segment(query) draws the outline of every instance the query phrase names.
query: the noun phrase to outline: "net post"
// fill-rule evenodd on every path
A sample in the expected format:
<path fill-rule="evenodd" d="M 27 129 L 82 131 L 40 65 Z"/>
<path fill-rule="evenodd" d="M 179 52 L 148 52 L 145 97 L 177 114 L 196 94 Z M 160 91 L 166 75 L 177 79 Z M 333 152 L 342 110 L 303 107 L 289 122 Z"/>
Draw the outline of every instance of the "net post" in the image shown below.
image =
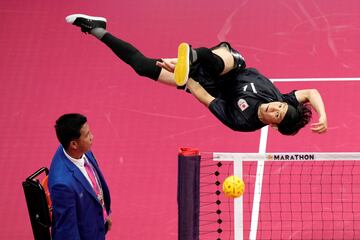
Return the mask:
<path fill-rule="evenodd" d="M 180 148 L 178 156 L 178 191 L 177 195 L 178 205 L 178 240 L 199 240 L 199 223 L 200 201 L 200 155 L 198 149 L 190 148 Z"/>
<path fill-rule="evenodd" d="M 244 229 L 243 222 L 243 197 L 239 197 L 234 199 L 234 220 L 235 240 L 243 240 L 243 233 Z M 239 176 L 242 180 L 243 176 L 243 163 L 240 159 L 240 161 L 234 161 L 234 175 Z"/>

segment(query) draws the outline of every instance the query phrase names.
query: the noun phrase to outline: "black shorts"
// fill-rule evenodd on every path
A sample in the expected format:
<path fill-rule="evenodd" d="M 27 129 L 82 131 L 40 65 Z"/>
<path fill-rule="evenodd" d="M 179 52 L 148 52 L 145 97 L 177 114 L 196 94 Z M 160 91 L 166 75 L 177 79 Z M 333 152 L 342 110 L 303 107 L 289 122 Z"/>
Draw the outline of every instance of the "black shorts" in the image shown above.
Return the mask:
<path fill-rule="evenodd" d="M 234 56 L 235 64 L 234 69 L 228 73 L 220 76 L 213 76 L 207 72 L 205 68 L 200 63 L 196 63 L 191 66 L 189 76 L 196 81 L 200 83 L 200 84 L 208 93 L 214 97 L 219 97 L 220 93 L 221 93 L 224 86 L 224 81 L 229 78 L 232 78 L 236 76 L 238 72 L 244 70 L 246 66 L 244 59 L 241 57 L 240 53 L 235 50 L 231 47 L 229 43 L 225 42 L 221 42 L 221 43 L 210 49 L 213 50 L 220 47 L 225 47 L 229 49 L 230 53 Z"/>

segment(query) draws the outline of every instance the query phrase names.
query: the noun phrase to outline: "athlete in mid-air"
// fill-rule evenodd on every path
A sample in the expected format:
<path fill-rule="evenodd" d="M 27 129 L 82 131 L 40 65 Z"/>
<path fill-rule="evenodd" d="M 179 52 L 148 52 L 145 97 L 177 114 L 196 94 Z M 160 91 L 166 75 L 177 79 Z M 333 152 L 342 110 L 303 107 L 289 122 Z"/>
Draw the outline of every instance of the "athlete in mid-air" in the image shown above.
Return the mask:
<path fill-rule="evenodd" d="M 316 133 L 324 133 L 327 129 L 327 118 L 324 104 L 319 92 L 315 89 L 294 90 L 286 94 L 282 94 L 269 79 L 253 68 L 247 68 L 245 61 L 239 52 L 232 48 L 229 43 L 223 42 L 212 48 L 203 47 L 194 49 L 187 43 L 180 43 L 178 50 L 178 57 L 170 59 L 155 59 L 146 57 L 136 48 L 130 44 L 110 34 L 106 29 L 106 19 L 102 17 L 95 17 L 82 14 L 74 14 L 66 17 L 66 22 L 81 28 L 82 32 L 91 34 L 107 45 L 120 59 L 132 67 L 138 75 L 152 79 L 161 83 L 187 90 L 210 110 L 223 124 L 236 131 L 248 132 L 257 130 L 268 125 L 278 130 L 283 135 L 294 135 L 310 121 L 312 116 L 311 107 L 318 113 L 318 122 L 311 124 L 311 130 Z"/>

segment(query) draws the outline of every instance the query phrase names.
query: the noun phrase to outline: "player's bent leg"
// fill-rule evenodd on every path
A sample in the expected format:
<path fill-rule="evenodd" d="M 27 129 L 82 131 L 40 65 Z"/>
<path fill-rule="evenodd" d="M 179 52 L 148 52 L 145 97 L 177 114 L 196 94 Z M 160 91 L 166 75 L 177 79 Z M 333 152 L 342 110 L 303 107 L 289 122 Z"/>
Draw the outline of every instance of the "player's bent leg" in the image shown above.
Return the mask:
<path fill-rule="evenodd" d="M 223 70 L 220 75 L 226 74 L 227 73 L 234 69 L 234 59 L 230 52 L 224 48 L 218 48 L 212 51 L 214 54 L 221 58 L 224 64 L 224 66 Z"/>
<path fill-rule="evenodd" d="M 231 45 L 227 42 L 222 42 L 216 46 L 212 48 L 211 48 L 213 52 L 214 53 L 222 58 L 224 62 L 225 66 L 224 70 L 222 74 L 224 74 L 234 69 L 241 70 L 246 68 L 246 63 L 244 57 L 237 51 L 231 47 Z"/>

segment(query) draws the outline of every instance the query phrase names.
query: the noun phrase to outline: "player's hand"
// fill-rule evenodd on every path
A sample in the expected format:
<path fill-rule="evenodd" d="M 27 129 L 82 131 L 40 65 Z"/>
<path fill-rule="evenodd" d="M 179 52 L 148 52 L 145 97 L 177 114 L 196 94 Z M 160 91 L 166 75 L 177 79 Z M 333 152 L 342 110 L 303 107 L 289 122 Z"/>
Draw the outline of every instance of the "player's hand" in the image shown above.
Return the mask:
<path fill-rule="evenodd" d="M 177 61 L 177 59 L 162 59 L 162 62 L 158 61 L 156 63 L 157 66 L 162 68 L 170 72 L 174 72 Z"/>
<path fill-rule="evenodd" d="M 311 130 L 314 132 L 321 134 L 321 133 L 325 133 L 327 130 L 327 120 L 326 116 L 324 117 L 322 116 L 318 119 L 320 120 L 316 123 L 311 124 Z"/>

